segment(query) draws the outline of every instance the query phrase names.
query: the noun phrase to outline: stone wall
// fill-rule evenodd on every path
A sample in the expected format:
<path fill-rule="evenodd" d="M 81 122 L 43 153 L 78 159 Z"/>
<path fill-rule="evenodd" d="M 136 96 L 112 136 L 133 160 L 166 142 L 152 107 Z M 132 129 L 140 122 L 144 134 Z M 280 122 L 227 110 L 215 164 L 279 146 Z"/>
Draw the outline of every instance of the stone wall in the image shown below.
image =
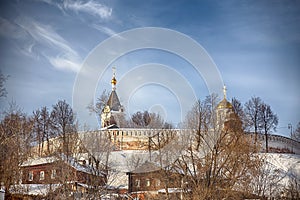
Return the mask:
<path fill-rule="evenodd" d="M 102 130 L 101 132 L 107 135 L 117 148 L 121 150 L 148 150 L 152 142 L 153 143 L 157 143 L 160 141 L 162 145 L 172 139 L 175 135 L 190 134 L 191 132 L 195 132 L 195 130 L 181 129 L 110 129 L 108 130 Z M 270 152 L 293 153 L 300 154 L 300 143 L 292 139 L 283 136 L 277 135 L 269 135 L 269 146 Z M 264 152 L 265 142 L 265 135 L 261 134 L 257 134 L 258 140 L 262 144 L 262 149 Z M 254 140 L 256 134 L 248 133 L 253 140 Z"/>
<path fill-rule="evenodd" d="M 270 134 L 269 136 L 268 134 L 268 140 L 269 152 L 284 153 L 291 153 L 300 154 L 300 142 L 297 141 L 283 136 L 278 135 L 274 135 Z M 262 147 L 262 151 L 265 151 L 265 135 L 263 134 L 257 134 L 257 138 L 260 143 L 261 143 Z M 250 133 L 251 139 L 252 137 L 254 141 L 255 139 L 255 135 L 254 133 Z"/>

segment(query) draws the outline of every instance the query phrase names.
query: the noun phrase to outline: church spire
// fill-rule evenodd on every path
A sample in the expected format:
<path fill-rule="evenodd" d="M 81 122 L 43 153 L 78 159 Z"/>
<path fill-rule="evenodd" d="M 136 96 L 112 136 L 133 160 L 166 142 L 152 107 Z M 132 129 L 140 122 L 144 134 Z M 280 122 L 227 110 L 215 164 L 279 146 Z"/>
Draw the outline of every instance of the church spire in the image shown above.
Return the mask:
<path fill-rule="evenodd" d="M 113 76 L 111 81 L 112 87 L 112 91 L 115 91 L 116 89 L 117 80 L 116 79 L 116 68 L 114 67 L 112 68 L 113 74 Z"/>

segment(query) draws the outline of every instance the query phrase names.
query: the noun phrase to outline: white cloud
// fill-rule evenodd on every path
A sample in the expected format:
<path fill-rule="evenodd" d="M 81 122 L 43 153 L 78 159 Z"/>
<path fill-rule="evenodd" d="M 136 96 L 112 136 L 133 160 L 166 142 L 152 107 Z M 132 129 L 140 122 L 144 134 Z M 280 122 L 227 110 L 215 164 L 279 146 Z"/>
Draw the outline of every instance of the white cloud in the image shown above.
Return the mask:
<path fill-rule="evenodd" d="M 58 57 L 48 57 L 49 62 L 56 68 L 62 70 L 67 70 L 75 72 L 78 72 L 80 70 L 81 64 L 75 59 L 65 58 L 57 56 Z"/>
<path fill-rule="evenodd" d="M 51 5 L 57 6 L 58 8 L 64 12 L 68 10 L 78 13 L 80 12 L 89 14 L 90 15 L 94 16 L 99 17 L 102 19 L 107 19 L 111 17 L 112 13 L 112 8 L 109 7 L 99 3 L 92 0 L 83 1 L 81 0 L 66 0 L 61 2 L 63 3 L 58 3 L 51 0 L 42 0 L 42 1 Z"/>
<path fill-rule="evenodd" d="M 77 12 L 84 12 L 91 15 L 98 16 L 103 19 L 109 18 L 112 14 L 112 8 L 110 8 L 106 6 L 96 2 L 92 1 L 93 0 L 84 2 L 82 1 L 71 1 L 67 0 L 69 1 L 64 1 L 63 5 L 65 9 L 70 10 Z"/>
<path fill-rule="evenodd" d="M 73 50 L 65 39 L 63 38 L 57 33 L 55 31 L 51 26 L 41 24 L 31 19 L 21 18 L 23 19 L 19 18 L 15 21 L 21 27 L 36 41 L 46 46 L 50 46 L 62 51 L 65 52 L 75 55 L 77 55 L 76 51 Z"/>
<path fill-rule="evenodd" d="M 81 64 L 81 59 L 78 54 L 65 39 L 54 30 L 52 26 L 39 23 L 30 18 L 23 18 L 17 18 L 15 22 L 11 22 L 5 19 L 0 18 L 0 35 L 10 38 L 16 39 L 16 47 L 18 52 L 30 57 L 38 59 L 40 55 L 46 58 L 54 67 L 58 69 L 69 70 L 76 73 L 79 69 Z M 45 52 L 49 52 L 46 54 Z"/>

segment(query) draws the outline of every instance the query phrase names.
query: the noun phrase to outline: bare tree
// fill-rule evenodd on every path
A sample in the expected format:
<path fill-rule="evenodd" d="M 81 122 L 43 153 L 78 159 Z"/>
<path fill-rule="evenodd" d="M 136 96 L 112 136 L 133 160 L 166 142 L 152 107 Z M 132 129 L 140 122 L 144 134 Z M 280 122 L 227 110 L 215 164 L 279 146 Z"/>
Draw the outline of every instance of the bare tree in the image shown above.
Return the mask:
<path fill-rule="evenodd" d="M 39 156 L 42 156 L 44 154 L 50 154 L 50 141 L 49 143 L 50 138 L 54 136 L 55 127 L 53 125 L 53 120 L 50 114 L 47 107 L 43 107 L 40 109 L 38 109 L 35 111 L 33 113 L 34 124 L 33 129 L 34 134 L 37 139 L 38 145 L 38 152 Z M 47 142 L 46 145 L 47 145 L 46 150 L 48 151 L 44 152 L 44 144 L 45 140 Z"/>
<path fill-rule="evenodd" d="M 217 119 L 216 116 L 217 101 L 216 97 L 207 97 L 206 104 L 202 104 L 198 101 L 193 109 L 196 109 L 187 115 L 187 121 L 191 130 L 197 130 L 192 134 L 196 134 L 196 138 L 200 138 L 200 141 L 195 140 L 190 142 L 191 146 L 179 157 L 175 163 L 174 169 L 184 174 L 182 187 L 187 191 L 186 199 L 218 199 L 237 198 L 251 191 L 249 184 L 254 176 L 258 173 L 257 167 L 260 161 L 253 150 L 250 138 L 244 133 L 239 118 L 230 118 L 229 120 L 223 119 Z M 199 114 L 204 115 L 203 107 L 207 109 L 206 120 L 200 119 Z M 208 127 L 199 129 L 199 122 L 202 121 L 201 127 Z M 238 194 L 233 191 L 244 191 Z M 221 127 L 220 124 L 226 124 Z M 194 117 L 191 113 L 195 113 Z"/>
<path fill-rule="evenodd" d="M 264 103 L 262 103 L 260 107 L 259 114 L 259 126 L 264 132 L 265 136 L 266 152 L 268 152 L 268 135 L 270 134 L 271 130 L 276 130 L 276 128 L 278 124 L 278 119 L 277 115 L 273 113 L 270 106 Z"/>
<path fill-rule="evenodd" d="M 294 139 L 298 141 L 300 141 L 300 122 L 298 122 L 297 126 L 292 135 L 292 139 Z"/>
<path fill-rule="evenodd" d="M 53 104 L 53 109 L 51 113 L 51 117 L 53 118 L 53 124 L 56 131 L 57 135 L 62 136 L 63 142 L 63 147 L 62 152 L 66 154 L 67 156 L 70 154 L 70 150 L 68 145 L 69 143 L 67 135 L 71 133 L 75 133 L 76 131 L 75 116 L 71 107 L 65 100 L 59 100 L 54 106 Z"/>
<path fill-rule="evenodd" d="M 7 92 L 5 88 L 4 84 L 8 77 L 6 76 L 0 71 L 0 97 L 5 97 L 7 94 Z"/>
<path fill-rule="evenodd" d="M 240 119 L 241 118 L 242 118 L 244 114 L 243 106 L 241 102 L 236 98 L 232 98 L 231 103 L 234 111 Z"/>
<path fill-rule="evenodd" d="M 85 134 L 81 139 L 82 143 L 83 143 L 85 148 L 88 153 L 89 158 L 89 162 L 88 163 L 92 170 L 92 174 L 96 176 L 94 177 L 99 177 L 103 172 L 106 173 L 107 177 L 106 177 L 108 181 L 113 181 L 116 175 L 110 167 L 109 159 L 110 155 L 113 150 L 114 147 L 110 140 L 109 135 L 107 135 L 105 131 L 90 131 L 85 133 Z M 106 188 L 100 187 L 99 186 L 99 179 L 95 178 L 95 179 L 91 180 L 91 185 L 95 186 L 93 191 L 90 192 L 89 197 L 94 199 L 98 199 L 100 195 L 105 189 Z M 111 182 L 106 183 L 109 185 L 110 183 Z"/>
<path fill-rule="evenodd" d="M 151 120 L 150 115 L 148 111 L 140 112 L 142 111 L 137 111 L 136 113 L 132 114 L 131 119 L 133 123 L 137 126 L 135 127 L 146 127 L 150 124 Z"/>
<path fill-rule="evenodd" d="M 286 198 L 293 199 L 293 200 L 300 199 L 300 183 L 299 179 L 295 178 L 290 178 L 288 185 L 284 188 L 284 191 Z"/>
<path fill-rule="evenodd" d="M 156 128 L 163 128 L 165 123 L 165 120 L 157 113 L 150 113 L 150 122 L 148 126 L 146 127 L 149 128 L 153 129 Z"/>
<path fill-rule="evenodd" d="M 255 144 L 257 141 L 257 134 L 261 127 L 259 125 L 260 119 L 260 115 L 261 105 L 263 104 L 262 100 L 258 97 L 252 97 L 249 101 L 245 103 L 244 114 L 245 112 L 246 122 L 246 126 L 250 131 L 254 131 L 255 135 Z"/>
<path fill-rule="evenodd" d="M 25 115 L 15 104 L 11 104 L 10 108 L 5 114 L 4 118 L 0 124 L 0 156 L 1 160 L 0 165 L 0 181 L 4 183 L 5 188 L 6 192 L 6 198 L 10 198 L 10 188 L 17 184 L 21 179 L 22 174 L 21 173 L 20 166 L 27 158 L 30 154 L 31 134 L 32 124 L 32 120 Z"/>
<path fill-rule="evenodd" d="M 194 128 L 196 129 L 196 133 L 195 138 L 196 136 L 197 145 L 196 149 L 198 150 L 200 146 L 203 134 L 208 132 L 208 126 L 209 119 L 211 115 L 210 113 L 211 113 L 210 107 L 208 103 L 209 102 L 208 100 L 201 102 L 199 99 L 194 105 L 191 110 L 187 113 L 186 128 Z"/>
<path fill-rule="evenodd" d="M 251 189 L 252 193 L 254 193 L 262 197 L 266 198 L 267 196 L 271 197 L 275 197 L 278 195 L 279 191 L 280 181 L 282 180 L 282 176 L 280 174 L 280 170 L 275 168 L 272 164 L 268 163 L 266 158 L 262 155 L 260 155 L 261 159 L 260 163 L 256 163 L 257 165 L 258 173 L 253 178 L 249 185 Z"/>
<path fill-rule="evenodd" d="M 165 123 L 161 116 L 159 114 L 155 113 L 150 113 L 147 111 L 142 112 L 140 111 L 135 112 L 137 113 L 132 114 L 131 118 L 131 122 L 132 122 L 130 126 L 136 128 L 163 128 Z"/>
<path fill-rule="evenodd" d="M 108 101 L 109 97 L 109 92 L 105 90 L 104 90 L 100 96 L 101 97 L 98 97 L 95 103 L 93 101 L 87 106 L 87 110 L 88 109 L 90 113 L 92 113 L 96 114 L 99 118 L 100 122 L 101 120 L 101 114 Z"/>
<path fill-rule="evenodd" d="M 246 129 L 247 122 L 244 111 L 244 108 L 241 102 L 241 101 L 236 98 L 232 98 L 231 102 L 233 109 L 235 113 L 241 121 L 244 129 Z"/>

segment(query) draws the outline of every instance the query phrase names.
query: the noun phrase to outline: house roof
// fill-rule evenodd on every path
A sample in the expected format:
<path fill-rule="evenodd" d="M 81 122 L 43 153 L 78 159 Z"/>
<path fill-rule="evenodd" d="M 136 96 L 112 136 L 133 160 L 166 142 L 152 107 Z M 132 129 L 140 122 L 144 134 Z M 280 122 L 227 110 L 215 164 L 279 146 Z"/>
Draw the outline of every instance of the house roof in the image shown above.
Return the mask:
<path fill-rule="evenodd" d="M 21 165 L 22 167 L 31 166 L 46 164 L 49 164 L 59 160 L 57 157 L 51 156 L 49 157 L 45 157 L 31 158 L 27 160 Z"/>
<path fill-rule="evenodd" d="M 139 167 L 138 167 L 134 170 L 129 173 L 145 173 L 157 171 L 161 170 L 161 168 L 155 164 L 151 162 L 147 161 L 146 162 Z"/>
<path fill-rule="evenodd" d="M 67 156 L 62 154 L 59 159 L 59 157 L 52 156 L 48 157 L 43 157 L 33 158 L 29 159 L 22 164 L 21 167 L 26 167 L 40 165 L 46 164 L 50 164 L 60 160 L 64 161 L 67 164 L 75 169 L 75 170 L 91 174 L 93 173 L 93 168 L 89 166 L 84 166 L 78 163 L 73 157 L 68 157 L 67 159 Z M 103 172 L 100 174 L 104 176 L 106 174 Z"/>
<path fill-rule="evenodd" d="M 109 100 L 108 98 L 107 105 L 109 106 L 111 111 L 119 111 L 121 107 L 121 105 L 117 94 L 115 90 L 113 90 L 110 95 Z"/>

